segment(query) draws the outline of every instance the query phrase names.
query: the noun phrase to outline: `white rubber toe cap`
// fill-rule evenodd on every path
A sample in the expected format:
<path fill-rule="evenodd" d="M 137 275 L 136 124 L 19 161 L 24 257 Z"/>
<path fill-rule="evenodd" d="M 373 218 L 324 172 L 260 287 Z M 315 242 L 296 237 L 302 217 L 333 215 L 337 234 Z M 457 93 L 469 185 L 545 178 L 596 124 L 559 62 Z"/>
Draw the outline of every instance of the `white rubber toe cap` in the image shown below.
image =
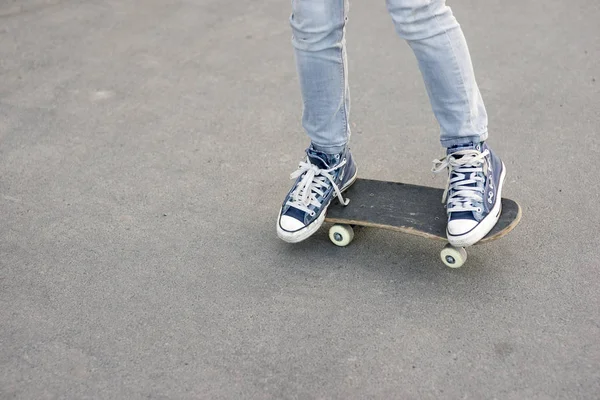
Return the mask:
<path fill-rule="evenodd" d="M 280 221 L 280 225 L 283 230 L 290 232 L 294 232 L 305 227 L 305 225 L 300 221 L 292 217 L 283 215 L 285 216 L 281 216 Z"/>
<path fill-rule="evenodd" d="M 473 220 L 464 219 L 455 220 L 449 221 L 448 226 L 448 234 L 455 236 L 459 236 L 467 233 L 471 231 L 478 223 Z"/>

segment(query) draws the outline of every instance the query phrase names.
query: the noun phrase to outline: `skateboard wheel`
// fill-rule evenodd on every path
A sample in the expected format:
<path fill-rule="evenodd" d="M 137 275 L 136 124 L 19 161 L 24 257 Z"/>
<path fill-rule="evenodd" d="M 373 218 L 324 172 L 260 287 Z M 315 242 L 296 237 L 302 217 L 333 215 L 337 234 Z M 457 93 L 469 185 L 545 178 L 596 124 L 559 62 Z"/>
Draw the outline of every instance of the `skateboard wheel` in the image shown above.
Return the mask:
<path fill-rule="evenodd" d="M 354 232 L 353 228 L 349 225 L 341 224 L 334 224 L 329 230 L 329 237 L 332 242 L 336 245 L 342 247 L 347 246 L 353 240 L 354 236 Z"/>
<path fill-rule="evenodd" d="M 457 248 L 449 244 L 443 248 L 440 254 L 441 259 L 445 265 L 451 268 L 458 268 L 462 266 L 466 262 L 467 258 L 467 253 L 465 249 L 461 247 Z"/>

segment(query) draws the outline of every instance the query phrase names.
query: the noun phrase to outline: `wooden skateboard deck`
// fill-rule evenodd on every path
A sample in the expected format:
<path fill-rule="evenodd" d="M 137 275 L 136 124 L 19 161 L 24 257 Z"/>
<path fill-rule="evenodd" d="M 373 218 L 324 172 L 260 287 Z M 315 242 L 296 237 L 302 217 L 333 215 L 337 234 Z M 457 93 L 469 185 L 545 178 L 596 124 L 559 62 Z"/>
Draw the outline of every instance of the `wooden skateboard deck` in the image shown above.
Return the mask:
<path fill-rule="evenodd" d="M 341 206 L 338 201 L 334 200 L 328 209 L 325 222 L 372 227 L 394 230 L 427 238 L 447 241 L 446 235 L 447 215 L 442 203 L 443 189 L 393 182 L 365 179 L 358 179 L 343 195 L 351 200 L 347 206 Z M 521 216 L 521 208 L 515 201 L 503 198 L 500 219 L 493 229 L 479 243 L 484 243 L 498 239 L 506 235 L 519 223 Z"/>
<path fill-rule="evenodd" d="M 442 203 L 443 189 L 402 183 L 365 179 L 359 179 L 344 193 L 344 197 L 350 198 L 348 206 L 341 206 L 336 198 L 327 210 L 325 221 L 335 224 L 330 231 L 331 241 L 339 246 L 345 246 L 351 242 L 354 235 L 351 226 L 363 226 L 387 229 L 447 242 L 446 232 L 447 214 Z M 494 228 L 479 243 L 486 243 L 503 237 L 516 227 L 521 217 L 521 208 L 515 201 L 503 198 L 500 218 Z M 455 248 L 448 245 L 441 255 L 445 264 L 451 267 L 460 267 L 466 260 L 466 251 L 462 248 Z"/>

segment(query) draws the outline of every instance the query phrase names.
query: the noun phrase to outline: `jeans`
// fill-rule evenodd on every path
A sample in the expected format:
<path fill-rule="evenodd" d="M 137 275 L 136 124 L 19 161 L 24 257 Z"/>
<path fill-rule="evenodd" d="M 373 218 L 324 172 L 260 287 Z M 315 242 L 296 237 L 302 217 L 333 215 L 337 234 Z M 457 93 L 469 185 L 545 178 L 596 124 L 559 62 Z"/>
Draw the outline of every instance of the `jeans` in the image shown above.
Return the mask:
<path fill-rule="evenodd" d="M 445 4 L 445 0 L 386 0 L 388 9 L 398 35 L 407 41 L 416 56 L 434 114 L 440 126 L 440 138 L 443 147 L 487 140 L 487 113 L 476 82 L 469 52 L 463 33 L 450 8 Z M 349 115 L 350 101 L 345 36 L 345 29 L 348 16 L 349 0 L 292 0 L 292 12 L 290 19 L 293 35 L 292 39 L 303 102 L 302 124 L 316 150 L 328 153 L 342 152 L 350 137 Z"/>

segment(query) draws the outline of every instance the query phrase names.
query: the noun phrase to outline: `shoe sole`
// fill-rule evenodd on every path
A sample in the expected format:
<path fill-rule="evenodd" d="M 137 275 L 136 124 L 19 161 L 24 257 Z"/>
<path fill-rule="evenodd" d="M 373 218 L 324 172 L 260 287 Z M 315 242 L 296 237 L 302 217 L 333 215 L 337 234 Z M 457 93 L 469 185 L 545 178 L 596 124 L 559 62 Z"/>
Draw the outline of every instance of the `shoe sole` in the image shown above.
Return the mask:
<path fill-rule="evenodd" d="M 448 240 L 451 245 L 457 247 L 467 247 L 473 245 L 485 237 L 497 223 L 501 214 L 502 204 L 502 191 L 505 179 L 506 179 L 506 168 L 504 163 L 502 162 L 503 171 L 501 176 L 495 204 L 489 214 L 474 228 L 466 234 L 460 235 L 452 235 L 447 231 Z"/>
<path fill-rule="evenodd" d="M 286 231 L 281 228 L 278 216 L 277 225 L 277 234 L 279 238 L 288 243 L 297 243 L 302 241 L 313 235 L 322 225 L 325 219 L 327 210 L 336 193 L 334 194 L 317 219 L 305 227 L 297 231 L 293 232 Z M 357 177 L 358 168 L 357 168 L 354 175 L 339 192 L 343 192 L 345 191 L 356 181 Z M 281 216 L 282 209 L 280 209 L 279 216 Z"/>

